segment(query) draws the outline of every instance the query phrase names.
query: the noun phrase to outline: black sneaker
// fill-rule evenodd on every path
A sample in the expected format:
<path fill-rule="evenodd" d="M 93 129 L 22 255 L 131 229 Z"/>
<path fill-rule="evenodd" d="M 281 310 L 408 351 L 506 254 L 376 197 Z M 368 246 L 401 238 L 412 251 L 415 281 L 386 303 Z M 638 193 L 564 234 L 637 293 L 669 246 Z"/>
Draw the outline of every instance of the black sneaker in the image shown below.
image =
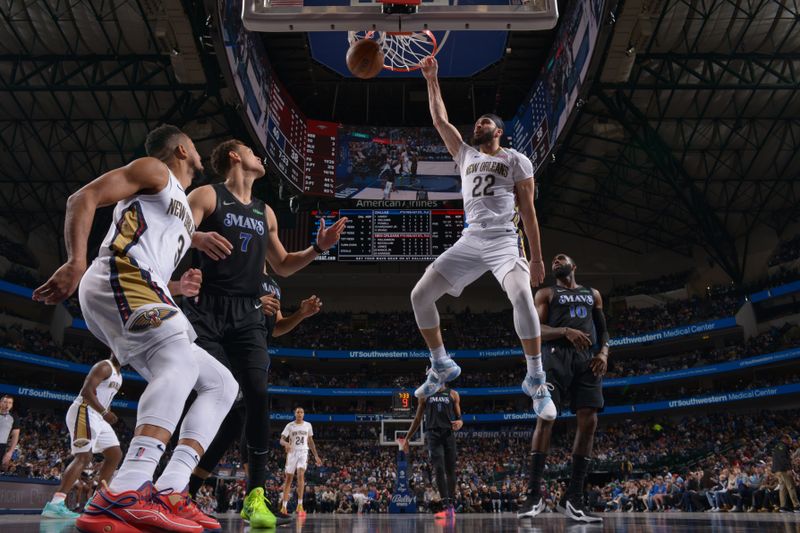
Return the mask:
<path fill-rule="evenodd" d="M 563 498 L 557 505 L 557 510 L 562 514 L 575 521 L 585 523 L 602 523 L 604 520 L 600 517 L 589 513 L 584 506 L 581 499 L 576 498 L 572 499 Z"/>
<path fill-rule="evenodd" d="M 792 513 L 794 512 L 793 509 L 785 507 L 781 507 L 779 511 L 781 513 Z"/>
<path fill-rule="evenodd" d="M 270 499 L 265 497 L 265 501 L 266 505 L 269 510 L 276 518 L 276 527 L 279 526 L 288 524 L 293 522 L 292 516 L 288 514 L 281 512 L 277 507 L 273 506 Z"/>
<path fill-rule="evenodd" d="M 522 505 L 517 515 L 518 519 L 527 518 L 533 518 L 544 511 L 546 509 L 546 505 L 541 495 L 535 496 L 528 494 L 525 501 Z"/>

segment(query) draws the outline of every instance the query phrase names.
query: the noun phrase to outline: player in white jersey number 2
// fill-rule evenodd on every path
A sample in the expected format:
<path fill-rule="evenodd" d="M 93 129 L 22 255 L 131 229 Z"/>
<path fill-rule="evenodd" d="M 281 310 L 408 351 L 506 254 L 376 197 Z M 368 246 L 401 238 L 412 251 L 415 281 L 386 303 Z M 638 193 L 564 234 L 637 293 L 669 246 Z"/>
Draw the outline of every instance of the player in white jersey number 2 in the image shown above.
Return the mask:
<path fill-rule="evenodd" d="M 522 344 L 527 364 L 527 374 L 521 388 L 532 398 L 536 415 L 550 421 L 556 418 L 556 409 L 550 397 L 541 360 L 541 330 L 533 299 L 531 285 L 537 286 L 543 282 L 545 274 L 538 227 L 534 205 L 534 184 L 532 164 L 529 159 L 515 150 L 500 147 L 504 124 L 498 116 L 490 114 L 483 115 L 476 121 L 471 146 L 465 143 L 457 129 L 449 122 L 438 81 L 438 63 L 432 55 L 421 62 L 422 73 L 427 82 L 430 110 L 434 125 L 460 170 L 465 213 L 467 226 L 459 240 L 432 263 L 412 291 L 411 298 L 417 324 L 431 353 L 431 363 L 426 382 L 414 392 L 418 398 L 428 398 L 445 383 L 459 377 L 461 369 L 446 353 L 441 334 L 436 301 L 446 293 L 458 297 L 464 288 L 488 271 L 492 272 L 512 303 L 514 326 Z M 515 222 L 518 210 L 531 250 L 530 264 L 525 258 Z"/>
<path fill-rule="evenodd" d="M 295 412 L 295 420 L 287 424 L 281 434 L 281 444 L 287 452 L 287 457 L 285 469 L 285 481 L 282 499 L 282 511 L 286 514 L 293 476 L 297 474 L 297 485 L 298 503 L 296 511 L 299 516 L 306 515 L 303 506 L 303 499 L 305 482 L 304 475 L 307 468 L 308 454 L 309 448 L 314 455 L 316 465 L 321 467 L 322 461 L 317 452 L 313 438 L 313 430 L 311 424 L 304 420 L 304 411 L 303 407 L 296 407 Z"/>

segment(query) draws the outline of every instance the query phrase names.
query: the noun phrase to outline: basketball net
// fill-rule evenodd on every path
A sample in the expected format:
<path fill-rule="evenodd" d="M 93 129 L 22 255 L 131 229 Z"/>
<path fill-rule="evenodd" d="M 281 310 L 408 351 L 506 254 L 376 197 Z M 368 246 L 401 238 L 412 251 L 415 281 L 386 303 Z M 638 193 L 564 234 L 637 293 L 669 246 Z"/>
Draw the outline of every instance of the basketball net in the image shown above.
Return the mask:
<path fill-rule="evenodd" d="M 371 39 L 377 41 L 384 53 L 384 69 L 396 72 L 409 72 L 420 69 L 420 63 L 424 57 L 438 54 L 438 45 L 434 34 L 428 30 L 414 32 L 349 31 L 348 40 L 350 44 L 362 39 Z"/>

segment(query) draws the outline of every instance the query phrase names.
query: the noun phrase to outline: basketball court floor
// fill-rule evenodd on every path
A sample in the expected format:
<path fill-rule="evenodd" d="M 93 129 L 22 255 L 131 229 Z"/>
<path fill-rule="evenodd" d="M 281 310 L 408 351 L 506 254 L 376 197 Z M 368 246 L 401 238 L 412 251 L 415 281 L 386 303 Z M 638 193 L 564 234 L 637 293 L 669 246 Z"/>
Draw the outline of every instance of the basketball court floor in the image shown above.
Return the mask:
<path fill-rule="evenodd" d="M 685 533 L 716 532 L 739 533 L 800 533 L 800 515 L 784 514 L 679 513 L 658 514 L 634 513 L 612 513 L 603 515 L 604 521 L 603 525 L 588 525 L 571 522 L 559 514 L 544 514 L 534 520 L 519 520 L 511 513 L 458 515 L 454 524 L 437 521 L 430 515 L 340 515 L 330 514 L 308 516 L 276 530 L 315 533 L 353 532 L 368 533 L 433 533 L 453 531 L 472 533 L 528 532 L 535 533 L 623 533 L 650 533 L 676 532 Z M 0 517 L 0 532 L 19 533 L 77 533 L 71 521 L 42 520 L 39 516 L 6 515 Z M 224 533 L 244 533 L 270 530 L 252 529 L 247 526 L 235 515 L 229 514 L 220 519 Z"/>

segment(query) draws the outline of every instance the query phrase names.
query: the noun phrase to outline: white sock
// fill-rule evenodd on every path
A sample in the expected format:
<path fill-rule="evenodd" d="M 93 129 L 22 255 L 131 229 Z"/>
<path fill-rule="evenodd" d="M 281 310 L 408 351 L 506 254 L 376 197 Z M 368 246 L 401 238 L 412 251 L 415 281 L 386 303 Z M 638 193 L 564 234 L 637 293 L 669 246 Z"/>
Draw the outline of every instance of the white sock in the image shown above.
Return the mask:
<path fill-rule="evenodd" d="M 66 500 L 66 494 L 61 492 L 56 492 L 53 496 L 51 500 L 51 503 L 57 504 Z"/>
<path fill-rule="evenodd" d="M 158 479 L 155 486 L 159 490 L 171 489 L 176 492 L 181 492 L 186 488 L 191 474 L 199 462 L 199 455 L 193 448 L 187 445 L 177 445 L 173 452 L 172 456 L 163 473 Z"/>
<path fill-rule="evenodd" d="M 298 505 L 301 506 L 302 506 L 303 502 L 303 500 L 302 499 L 298 499 Z"/>
<path fill-rule="evenodd" d="M 136 490 L 147 481 L 152 481 L 154 472 L 164 452 L 165 445 L 157 439 L 145 436 L 136 436 L 131 441 L 124 461 L 120 469 L 109 485 L 110 492 L 117 493 L 132 490 Z"/>
<path fill-rule="evenodd" d="M 528 375 L 535 376 L 536 372 L 543 371 L 541 354 L 533 355 L 529 355 L 525 354 Z"/>
<path fill-rule="evenodd" d="M 431 356 L 431 360 L 435 362 L 443 359 L 447 357 L 446 351 L 443 345 L 436 348 L 430 350 Z"/>

